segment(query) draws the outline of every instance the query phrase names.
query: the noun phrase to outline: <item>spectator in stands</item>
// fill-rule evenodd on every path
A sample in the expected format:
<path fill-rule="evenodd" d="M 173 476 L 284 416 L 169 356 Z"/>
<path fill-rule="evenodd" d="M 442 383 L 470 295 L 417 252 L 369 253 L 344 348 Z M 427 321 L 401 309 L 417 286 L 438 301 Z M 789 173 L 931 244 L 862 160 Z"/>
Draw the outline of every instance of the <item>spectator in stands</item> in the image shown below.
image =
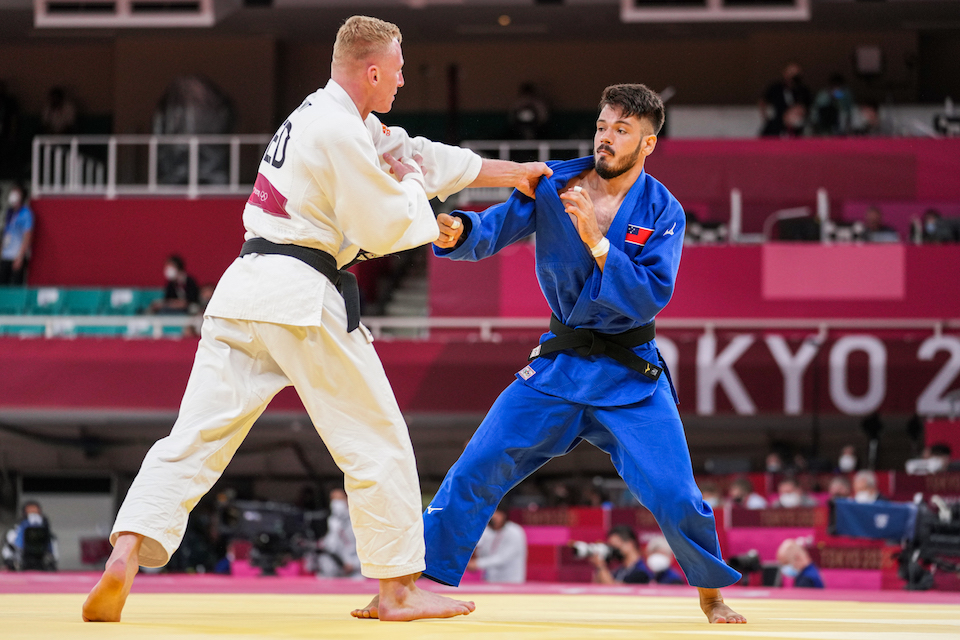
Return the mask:
<path fill-rule="evenodd" d="M 16 98 L 9 92 L 5 81 L 0 80 L 0 180 L 7 180 L 17 178 L 20 170 L 19 150 L 17 136 L 19 108 Z"/>
<path fill-rule="evenodd" d="M 58 552 L 55 537 L 52 532 L 49 522 L 43 514 L 40 504 L 34 501 L 26 501 L 22 507 L 22 520 L 16 527 L 8 532 L 2 551 L 3 563 L 10 568 L 16 570 L 32 570 L 53 571 L 57 570 Z"/>
<path fill-rule="evenodd" d="M 857 503 L 870 504 L 880 501 L 881 502 L 885 501 L 877 489 L 877 478 L 875 472 L 868 470 L 861 470 L 854 476 L 852 484 L 853 496 Z"/>
<path fill-rule="evenodd" d="M 880 105 L 878 101 L 874 100 L 868 100 L 858 106 L 854 114 L 853 132 L 855 135 L 870 136 L 882 135 L 889 132 L 884 130 L 884 125 L 880 115 Z"/>
<path fill-rule="evenodd" d="M 491 518 L 479 541 L 474 555 L 467 569 L 483 571 L 483 578 L 486 582 L 497 583 L 522 583 L 526 582 L 527 546 L 526 534 L 521 526 L 510 521 L 505 510 L 498 508 Z"/>
<path fill-rule="evenodd" d="M 760 101 L 760 109 L 765 122 L 761 135 L 768 136 L 793 137 L 803 135 L 807 124 L 808 112 L 812 102 L 812 93 L 802 80 L 802 69 L 797 63 L 791 63 L 784 69 L 782 78 L 768 86 Z"/>
<path fill-rule="evenodd" d="M 863 240 L 870 242 L 900 242 L 900 237 L 896 230 L 884 223 L 882 213 L 879 208 L 875 206 L 871 206 L 865 211 L 863 225 L 864 229 L 863 234 Z"/>
<path fill-rule="evenodd" d="M 777 553 L 777 562 L 783 575 L 793 578 L 793 586 L 801 588 L 824 588 L 825 585 L 818 569 L 814 564 L 809 554 L 796 540 L 788 539 L 781 544 Z"/>
<path fill-rule="evenodd" d="M 854 108 L 854 101 L 852 93 L 843 75 L 836 73 L 831 76 L 828 87 L 820 91 L 814 100 L 811 115 L 811 123 L 816 134 L 823 135 L 846 135 L 851 133 Z"/>
<path fill-rule="evenodd" d="M 768 473 L 780 473 L 783 469 L 783 462 L 781 457 L 777 452 L 772 452 L 767 455 L 765 462 L 765 468 Z"/>
<path fill-rule="evenodd" d="M 832 477 L 828 486 L 828 493 L 831 500 L 842 498 L 850 498 L 852 494 L 852 487 L 850 481 L 846 476 L 841 475 L 837 475 Z"/>
<path fill-rule="evenodd" d="M 857 470 L 858 461 L 855 445 L 846 445 L 842 448 L 837 465 L 837 470 L 842 473 L 851 473 Z"/>
<path fill-rule="evenodd" d="M 786 477 L 781 480 L 778 486 L 778 496 L 772 505 L 775 508 L 786 508 L 809 507 L 816 506 L 816 501 L 807 494 L 801 487 L 797 480 L 791 477 Z"/>
<path fill-rule="evenodd" d="M 672 584 L 681 585 L 685 584 L 685 580 L 673 567 L 675 557 L 665 537 L 661 535 L 656 535 L 649 539 L 645 548 L 645 564 L 647 568 L 652 582 L 660 584 Z"/>
<path fill-rule="evenodd" d="M 762 509 L 768 506 L 767 500 L 762 496 L 755 492 L 753 484 L 746 476 L 739 476 L 732 482 L 728 491 L 728 498 L 731 504 L 744 507 L 748 509 Z"/>
<path fill-rule="evenodd" d="M 613 528 L 608 532 L 606 544 L 610 551 L 610 560 L 619 560 L 620 566 L 611 571 L 608 562 L 608 558 L 600 554 L 596 554 L 591 557 L 591 561 L 595 568 L 594 582 L 605 584 L 646 584 L 650 582 L 651 578 L 649 570 L 644 562 L 636 534 L 629 526 L 620 525 Z"/>
<path fill-rule="evenodd" d="M 41 113 L 41 129 L 42 133 L 53 135 L 61 135 L 76 132 L 77 110 L 75 103 L 67 97 L 65 90 L 61 87 L 54 87 L 49 91 L 47 102 L 44 106 Z"/>
<path fill-rule="evenodd" d="M 18 182 L 8 192 L 2 228 L 2 239 L 0 239 L 0 285 L 25 285 L 31 255 L 31 249 L 34 232 L 34 215 L 29 205 L 26 188 Z"/>
<path fill-rule="evenodd" d="M 330 514 L 327 521 L 327 533 L 320 545 L 321 552 L 317 560 L 318 574 L 327 577 L 345 577 L 360 578 L 360 562 L 356 548 L 356 540 L 349 515 L 347 496 L 343 488 L 336 488 L 330 491 Z"/>
<path fill-rule="evenodd" d="M 526 140 L 534 140 L 542 137 L 550 116 L 550 111 L 547 103 L 538 90 L 535 84 L 527 82 L 521 85 L 518 96 L 511 108 L 510 115 L 510 120 L 512 131 L 515 137 Z"/>
<path fill-rule="evenodd" d="M 721 506 L 722 506 L 722 495 L 719 486 L 713 481 L 708 480 L 700 483 L 700 488 L 703 500 L 715 510 Z"/>
<path fill-rule="evenodd" d="M 164 298 L 151 303 L 148 311 L 152 313 L 170 315 L 192 313 L 199 307 L 199 288 L 194 278 L 186 272 L 184 259 L 176 254 L 171 254 L 165 263 L 164 274 L 166 284 Z"/>
<path fill-rule="evenodd" d="M 950 224 L 950 221 L 944 219 L 938 210 L 933 208 L 928 208 L 924 213 L 921 220 L 914 220 L 913 222 L 918 232 L 914 237 L 917 242 L 924 244 L 937 244 L 954 242 L 958 240 L 955 234 L 956 226 Z"/>
<path fill-rule="evenodd" d="M 906 472 L 911 475 L 923 475 L 960 470 L 960 461 L 952 461 L 952 449 L 947 443 L 939 442 L 924 448 L 920 458 L 911 459 L 906 462 Z"/>

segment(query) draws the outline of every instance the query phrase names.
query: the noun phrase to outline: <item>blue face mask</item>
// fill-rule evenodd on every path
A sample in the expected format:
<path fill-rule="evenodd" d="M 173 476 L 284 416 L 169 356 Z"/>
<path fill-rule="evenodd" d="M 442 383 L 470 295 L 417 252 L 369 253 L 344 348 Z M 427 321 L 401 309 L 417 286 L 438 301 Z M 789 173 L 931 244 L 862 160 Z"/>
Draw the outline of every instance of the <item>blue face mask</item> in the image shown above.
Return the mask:
<path fill-rule="evenodd" d="M 780 569 L 783 574 L 784 575 L 791 578 L 795 578 L 798 576 L 798 572 L 796 568 L 791 565 L 783 565 Z"/>

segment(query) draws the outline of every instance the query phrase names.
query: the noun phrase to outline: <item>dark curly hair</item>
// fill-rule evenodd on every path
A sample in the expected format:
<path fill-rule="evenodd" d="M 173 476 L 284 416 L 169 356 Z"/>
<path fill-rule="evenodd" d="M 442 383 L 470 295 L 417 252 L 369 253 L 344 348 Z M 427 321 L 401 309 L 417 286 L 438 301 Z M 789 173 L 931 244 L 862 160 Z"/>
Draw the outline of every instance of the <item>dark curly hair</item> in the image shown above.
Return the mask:
<path fill-rule="evenodd" d="M 599 106 L 598 111 L 602 111 L 604 107 L 609 105 L 618 109 L 623 118 L 634 116 L 640 119 L 646 118 L 652 123 L 654 135 L 659 134 L 665 120 L 664 103 L 658 94 L 643 84 L 619 84 L 608 86 L 603 92 Z"/>

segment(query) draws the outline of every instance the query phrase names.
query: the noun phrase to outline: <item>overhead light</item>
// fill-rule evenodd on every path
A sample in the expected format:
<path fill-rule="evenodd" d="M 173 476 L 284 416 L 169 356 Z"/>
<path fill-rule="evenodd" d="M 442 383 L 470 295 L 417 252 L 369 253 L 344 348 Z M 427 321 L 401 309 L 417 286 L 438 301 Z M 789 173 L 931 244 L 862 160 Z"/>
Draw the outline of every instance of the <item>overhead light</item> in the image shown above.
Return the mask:
<path fill-rule="evenodd" d="M 508 27 L 511 23 L 511 19 L 509 15 L 504 14 L 499 16 L 498 20 L 498 24 L 503 27 Z"/>

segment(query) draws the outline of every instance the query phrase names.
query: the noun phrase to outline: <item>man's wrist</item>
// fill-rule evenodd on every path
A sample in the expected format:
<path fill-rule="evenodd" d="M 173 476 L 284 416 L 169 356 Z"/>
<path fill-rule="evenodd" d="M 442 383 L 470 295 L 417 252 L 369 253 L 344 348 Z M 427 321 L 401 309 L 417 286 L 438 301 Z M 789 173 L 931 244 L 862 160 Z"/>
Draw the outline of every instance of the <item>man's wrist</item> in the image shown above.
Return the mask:
<path fill-rule="evenodd" d="M 601 240 L 594 245 L 590 247 L 590 252 L 593 257 L 597 258 L 601 257 L 605 255 L 609 252 L 610 246 L 609 240 L 604 236 Z"/>

